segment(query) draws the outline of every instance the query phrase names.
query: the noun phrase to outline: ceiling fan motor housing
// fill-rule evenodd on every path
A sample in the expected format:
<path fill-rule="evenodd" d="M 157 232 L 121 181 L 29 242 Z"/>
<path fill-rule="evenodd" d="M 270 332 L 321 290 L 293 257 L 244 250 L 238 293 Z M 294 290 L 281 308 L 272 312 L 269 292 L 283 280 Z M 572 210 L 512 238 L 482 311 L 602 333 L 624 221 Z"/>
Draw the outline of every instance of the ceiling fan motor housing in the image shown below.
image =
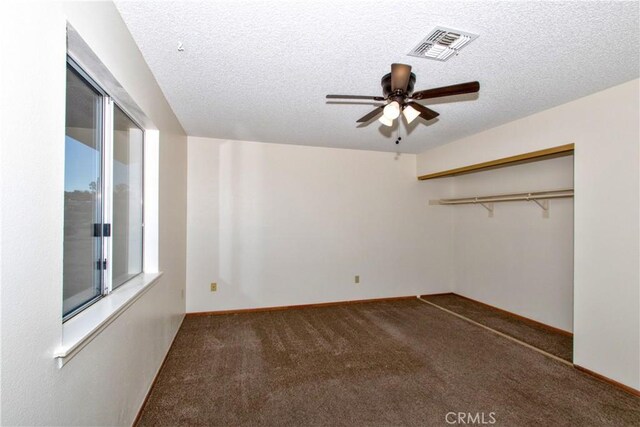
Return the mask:
<path fill-rule="evenodd" d="M 391 72 L 382 77 L 381 81 L 381 85 L 383 90 L 383 94 L 385 98 L 392 94 L 391 85 Z M 415 73 L 411 73 L 410 76 L 409 81 L 405 95 L 412 95 L 416 79 Z"/>

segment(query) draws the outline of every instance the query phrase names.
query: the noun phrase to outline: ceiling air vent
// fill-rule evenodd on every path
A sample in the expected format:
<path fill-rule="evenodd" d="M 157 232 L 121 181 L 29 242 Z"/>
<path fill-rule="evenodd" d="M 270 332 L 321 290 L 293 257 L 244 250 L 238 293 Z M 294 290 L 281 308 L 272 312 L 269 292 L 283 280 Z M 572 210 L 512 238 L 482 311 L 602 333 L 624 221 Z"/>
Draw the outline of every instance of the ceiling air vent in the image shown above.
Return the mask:
<path fill-rule="evenodd" d="M 410 56 L 445 61 L 455 54 L 457 54 L 462 48 L 479 36 L 478 35 L 448 28 L 444 27 L 437 27 L 413 49 L 407 54 Z"/>

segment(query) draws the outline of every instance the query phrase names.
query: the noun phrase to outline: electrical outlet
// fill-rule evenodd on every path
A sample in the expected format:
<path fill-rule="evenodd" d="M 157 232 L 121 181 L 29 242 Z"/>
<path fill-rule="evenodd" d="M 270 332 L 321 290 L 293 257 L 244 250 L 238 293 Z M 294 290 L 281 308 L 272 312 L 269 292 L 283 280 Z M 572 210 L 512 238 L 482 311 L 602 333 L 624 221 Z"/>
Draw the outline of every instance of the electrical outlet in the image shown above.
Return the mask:
<path fill-rule="evenodd" d="M 217 290 L 217 284 L 216 282 L 212 282 L 210 285 L 210 288 L 211 292 L 216 292 Z"/>
<path fill-rule="evenodd" d="M 185 294 L 184 289 L 181 289 L 181 299 L 184 299 Z"/>
<path fill-rule="evenodd" d="M 355 275 L 354 278 L 354 283 L 359 284 L 360 282 L 360 277 L 359 275 Z"/>

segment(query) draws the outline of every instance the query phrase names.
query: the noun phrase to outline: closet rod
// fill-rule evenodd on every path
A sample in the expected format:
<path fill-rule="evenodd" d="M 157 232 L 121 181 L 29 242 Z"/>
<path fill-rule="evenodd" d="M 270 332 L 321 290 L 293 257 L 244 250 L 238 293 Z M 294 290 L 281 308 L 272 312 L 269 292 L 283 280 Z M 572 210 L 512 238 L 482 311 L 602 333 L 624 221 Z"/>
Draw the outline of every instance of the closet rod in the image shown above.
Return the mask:
<path fill-rule="evenodd" d="M 469 197 L 465 198 L 433 200 L 429 204 L 447 205 L 468 204 L 477 204 L 495 202 L 522 201 L 529 201 L 558 198 L 569 198 L 574 196 L 574 192 L 573 189 L 566 189 L 564 190 L 560 190 L 539 192 L 521 193 L 487 196 Z"/>

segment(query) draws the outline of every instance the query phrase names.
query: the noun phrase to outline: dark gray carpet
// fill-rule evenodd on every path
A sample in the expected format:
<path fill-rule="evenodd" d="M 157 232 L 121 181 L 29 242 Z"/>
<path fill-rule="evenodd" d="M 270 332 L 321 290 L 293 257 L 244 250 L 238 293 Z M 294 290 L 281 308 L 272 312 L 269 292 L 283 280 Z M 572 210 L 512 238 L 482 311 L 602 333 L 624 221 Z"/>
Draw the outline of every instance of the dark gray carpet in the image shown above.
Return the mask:
<path fill-rule="evenodd" d="M 507 335 L 511 336 L 572 363 L 573 338 L 569 335 L 557 332 L 533 322 L 528 322 L 504 312 L 454 294 L 443 294 L 421 297 L 426 300 Z"/>
<path fill-rule="evenodd" d="M 330 426 L 448 425 L 445 418 L 450 411 L 484 415 L 485 423 L 494 417 L 498 426 L 567 426 L 640 425 L 640 399 L 597 380 L 568 366 L 469 323 L 418 300 L 406 300 L 218 316 L 189 317 L 185 319 L 141 415 L 139 426 L 213 425 Z"/>

